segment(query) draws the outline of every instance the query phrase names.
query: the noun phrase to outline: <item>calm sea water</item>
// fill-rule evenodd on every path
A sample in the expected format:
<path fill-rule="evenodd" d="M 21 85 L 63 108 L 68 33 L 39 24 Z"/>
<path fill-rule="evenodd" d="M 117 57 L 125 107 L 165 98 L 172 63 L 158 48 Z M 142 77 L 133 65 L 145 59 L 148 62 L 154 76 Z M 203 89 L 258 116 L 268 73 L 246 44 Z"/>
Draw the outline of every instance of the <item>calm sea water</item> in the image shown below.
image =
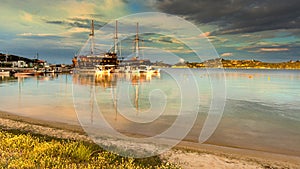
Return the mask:
<path fill-rule="evenodd" d="M 223 95 L 213 95 L 212 91 L 216 92 L 219 84 L 222 90 L 221 79 L 226 78 L 226 92 L 224 113 L 216 130 L 206 143 L 257 150 L 300 156 L 300 81 L 300 70 L 225 70 L 225 75 L 219 70 L 212 70 L 209 75 L 206 70 L 193 69 L 191 73 L 186 69 L 168 69 L 155 76 L 135 76 L 123 74 L 104 75 L 95 77 L 94 75 L 71 75 L 67 74 L 55 75 L 50 74 L 45 76 L 37 77 L 16 78 L 0 76 L 0 111 L 4 111 L 39 119 L 69 123 L 78 124 L 76 110 L 83 109 L 82 104 L 86 107 L 86 117 L 78 116 L 82 119 L 93 121 L 93 109 L 97 108 L 101 110 L 108 122 L 117 130 L 150 136 L 160 133 L 171 125 L 176 119 L 176 114 L 182 105 L 181 98 L 189 102 L 193 102 L 195 98 L 185 94 L 192 91 L 198 92 L 198 116 L 194 126 L 185 139 L 192 142 L 197 142 L 202 127 L 207 115 L 213 97 L 218 97 Z M 139 122 L 142 116 L 145 122 L 139 127 L 128 123 L 127 120 Z M 157 107 L 158 114 L 148 114 Z M 127 119 L 121 112 L 135 112 L 127 115 Z M 153 117 L 161 117 L 152 123 Z M 160 108 L 164 110 L 160 115 Z M 197 85 L 190 84 L 191 81 Z"/>

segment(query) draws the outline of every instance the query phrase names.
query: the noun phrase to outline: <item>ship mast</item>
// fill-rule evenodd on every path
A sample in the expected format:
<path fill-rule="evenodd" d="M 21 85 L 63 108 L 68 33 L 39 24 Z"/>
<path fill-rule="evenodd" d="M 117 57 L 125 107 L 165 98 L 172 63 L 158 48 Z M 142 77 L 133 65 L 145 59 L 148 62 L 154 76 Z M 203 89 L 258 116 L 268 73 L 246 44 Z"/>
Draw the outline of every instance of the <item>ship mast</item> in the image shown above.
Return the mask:
<path fill-rule="evenodd" d="M 91 55 L 95 54 L 94 53 L 94 20 L 92 20 L 91 25 L 91 33 L 89 35 L 91 42 L 90 49 L 91 47 L 90 52 L 91 50 Z"/>
<path fill-rule="evenodd" d="M 139 36 L 138 34 L 139 32 L 138 33 L 139 29 L 138 31 L 139 24 L 137 21 L 136 30 L 135 45 L 135 57 L 138 58 L 139 56 Z"/>
<path fill-rule="evenodd" d="M 8 60 L 8 51 L 6 49 L 5 59 L 6 57 L 6 63 Z"/>
<path fill-rule="evenodd" d="M 118 34 L 117 36 L 118 30 L 118 26 L 117 28 L 118 24 L 118 22 L 116 19 L 115 31 L 114 44 L 114 53 L 117 54 L 118 50 L 117 52 L 118 43 L 117 45 L 118 41 Z"/>

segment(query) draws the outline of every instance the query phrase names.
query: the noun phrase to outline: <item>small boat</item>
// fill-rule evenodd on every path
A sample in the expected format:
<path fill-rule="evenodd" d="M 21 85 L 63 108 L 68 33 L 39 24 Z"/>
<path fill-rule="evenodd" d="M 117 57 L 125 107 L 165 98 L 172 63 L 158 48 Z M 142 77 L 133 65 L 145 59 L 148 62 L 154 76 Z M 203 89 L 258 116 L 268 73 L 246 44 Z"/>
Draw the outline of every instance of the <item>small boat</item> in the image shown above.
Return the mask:
<path fill-rule="evenodd" d="M 115 65 L 95 65 L 95 74 L 105 74 L 114 73 L 115 69 Z"/>
<path fill-rule="evenodd" d="M 156 69 L 151 66 L 147 65 L 140 65 L 138 66 L 132 67 L 132 68 L 131 72 L 137 74 L 149 74 L 160 73 L 160 69 Z"/>
<path fill-rule="evenodd" d="M 35 76 L 42 75 L 45 73 L 43 71 L 39 71 L 31 70 L 33 71 L 28 70 L 27 71 L 19 72 L 15 73 L 14 76 L 17 77 L 26 77 Z"/>
<path fill-rule="evenodd" d="M 155 74 L 160 73 L 160 69 L 158 67 L 158 69 L 151 66 L 150 65 L 149 71 L 152 73 L 157 73 Z"/>
<path fill-rule="evenodd" d="M 130 66 L 125 66 L 125 73 L 131 73 L 132 71 L 132 67 Z"/>
<path fill-rule="evenodd" d="M 62 73 L 63 71 L 62 72 L 62 67 L 54 67 L 54 71 L 53 69 L 54 72 L 52 73 Z"/>
<path fill-rule="evenodd" d="M 55 72 L 53 68 L 48 66 L 46 68 L 45 66 L 44 72 L 47 73 L 54 73 Z"/>
<path fill-rule="evenodd" d="M 132 73 L 132 71 L 133 67 L 131 66 L 126 65 L 128 66 L 121 65 L 123 66 L 119 66 L 116 73 Z"/>
<path fill-rule="evenodd" d="M 31 72 L 17 72 L 19 73 L 15 73 L 14 76 L 17 77 L 30 77 L 35 75 L 35 73 Z"/>
<path fill-rule="evenodd" d="M 45 70 L 45 73 L 55 73 L 55 71 L 53 70 Z"/>
<path fill-rule="evenodd" d="M 0 73 L 1 76 L 9 76 L 10 75 L 10 71 L 7 71 L 1 70 Z"/>

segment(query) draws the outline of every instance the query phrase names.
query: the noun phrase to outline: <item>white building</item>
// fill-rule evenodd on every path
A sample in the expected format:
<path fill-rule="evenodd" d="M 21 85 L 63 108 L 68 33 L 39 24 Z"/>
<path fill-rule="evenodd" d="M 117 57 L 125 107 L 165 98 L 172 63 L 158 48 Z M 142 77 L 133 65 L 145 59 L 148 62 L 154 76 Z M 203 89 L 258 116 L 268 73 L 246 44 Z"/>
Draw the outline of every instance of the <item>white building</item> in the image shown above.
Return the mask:
<path fill-rule="evenodd" d="M 17 63 L 17 67 L 21 68 L 26 67 L 27 67 L 27 66 L 26 62 L 19 60 Z"/>

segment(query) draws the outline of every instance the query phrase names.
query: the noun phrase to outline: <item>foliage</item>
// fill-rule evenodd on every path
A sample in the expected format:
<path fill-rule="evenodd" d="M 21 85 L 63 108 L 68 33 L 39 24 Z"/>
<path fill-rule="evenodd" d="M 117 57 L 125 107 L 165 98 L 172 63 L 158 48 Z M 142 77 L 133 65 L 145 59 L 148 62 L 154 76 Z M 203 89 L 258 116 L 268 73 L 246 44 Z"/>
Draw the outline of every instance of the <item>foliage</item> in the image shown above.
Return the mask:
<path fill-rule="evenodd" d="M 70 140 L 57 139 L 43 136 L 5 131 L 0 131 L 0 153 L 1 157 L 0 160 L 0 167 L 3 168 L 179 168 L 176 166 L 164 161 L 158 157 L 153 157 L 141 159 L 137 159 L 118 156 L 118 155 L 105 151 L 98 146 L 94 144 Z"/>

